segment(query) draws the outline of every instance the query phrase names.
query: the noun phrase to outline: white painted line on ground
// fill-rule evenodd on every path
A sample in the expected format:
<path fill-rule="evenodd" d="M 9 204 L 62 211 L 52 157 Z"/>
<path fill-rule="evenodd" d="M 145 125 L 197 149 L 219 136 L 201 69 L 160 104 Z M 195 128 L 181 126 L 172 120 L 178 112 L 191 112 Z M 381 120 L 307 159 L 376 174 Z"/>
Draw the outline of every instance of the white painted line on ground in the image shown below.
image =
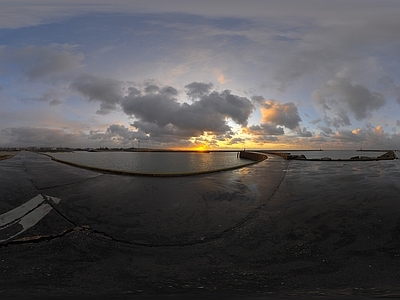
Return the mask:
<path fill-rule="evenodd" d="M 19 232 L 0 241 L 0 243 L 7 241 L 17 236 L 22 233 L 36 224 L 52 210 L 52 206 L 46 203 L 45 204 L 45 200 L 49 201 L 50 200 L 57 204 L 59 203 L 61 199 L 40 194 L 35 197 L 20 206 L 5 213 L 0 216 L 0 230 L 4 229 L 15 224 L 18 224 L 22 226 L 22 228 Z"/>
<path fill-rule="evenodd" d="M 20 206 L 5 213 L 1 215 L 0 216 L 0 227 L 2 227 L 22 217 L 30 211 L 32 210 L 44 202 L 43 196 L 39 194 L 35 197 Z"/>

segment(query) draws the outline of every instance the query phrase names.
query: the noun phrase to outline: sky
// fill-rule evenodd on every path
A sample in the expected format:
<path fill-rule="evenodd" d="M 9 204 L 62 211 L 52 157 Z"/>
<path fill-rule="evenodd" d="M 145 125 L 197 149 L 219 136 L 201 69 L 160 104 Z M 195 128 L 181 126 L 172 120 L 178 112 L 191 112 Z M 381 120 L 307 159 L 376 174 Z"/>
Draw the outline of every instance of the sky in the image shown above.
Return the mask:
<path fill-rule="evenodd" d="M 167 0 L 0 0 L 0 148 L 34 146 L 39 147 L 108 148 L 221 149 L 400 149 L 400 0 Z"/>

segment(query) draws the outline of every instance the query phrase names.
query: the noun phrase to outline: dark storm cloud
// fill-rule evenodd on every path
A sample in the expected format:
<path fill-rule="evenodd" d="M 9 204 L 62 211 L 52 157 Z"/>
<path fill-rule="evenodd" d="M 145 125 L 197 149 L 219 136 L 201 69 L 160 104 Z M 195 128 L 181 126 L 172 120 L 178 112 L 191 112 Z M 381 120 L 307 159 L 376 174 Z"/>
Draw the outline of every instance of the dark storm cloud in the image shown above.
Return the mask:
<path fill-rule="evenodd" d="M 131 131 L 123 125 L 114 124 L 110 126 L 109 126 L 106 131 L 106 134 L 113 136 L 117 136 L 121 137 L 125 139 L 132 139 L 133 137 L 134 132 Z"/>
<path fill-rule="evenodd" d="M 123 83 L 112 79 L 107 79 L 88 74 L 81 74 L 71 84 L 71 88 L 83 95 L 91 101 L 101 102 L 98 113 L 106 114 L 121 107 L 124 113 L 135 118 L 133 125 L 141 131 L 152 136 L 158 136 L 162 133 L 166 135 L 175 135 L 187 138 L 199 136 L 206 132 L 211 132 L 215 134 L 223 134 L 232 130 L 227 122 L 229 118 L 239 125 L 246 126 L 248 119 L 254 108 L 253 104 L 249 99 L 232 94 L 228 89 L 222 92 L 215 91 L 211 92 L 212 84 L 207 84 L 195 82 L 187 85 L 187 95 L 192 98 L 190 103 L 177 101 L 178 90 L 171 86 L 162 86 L 152 83 L 145 84 L 143 88 L 132 86 L 127 89 L 127 95 L 123 96 Z"/>
<path fill-rule="evenodd" d="M 200 108 L 210 109 L 223 116 L 230 118 L 238 124 L 243 125 L 243 126 L 247 125 L 247 120 L 249 116 L 253 111 L 254 107 L 250 100 L 244 97 L 240 97 L 236 95 L 231 94 L 230 90 L 226 90 L 221 93 L 213 92 L 207 96 L 203 96 L 200 101 L 196 102 Z"/>
<path fill-rule="evenodd" d="M 133 115 L 137 118 L 145 122 L 154 123 L 161 127 L 165 126 L 171 122 L 171 120 L 175 115 L 179 109 L 180 105 L 175 98 L 171 98 L 171 97 L 160 94 L 153 94 L 136 95 L 128 94 L 121 103 L 124 112 L 129 115 Z"/>
<path fill-rule="evenodd" d="M 131 142 L 135 140 L 143 140 L 148 138 L 143 132 L 133 131 L 123 125 L 116 124 L 112 124 L 107 128 L 105 132 L 101 131 L 90 131 L 88 139 L 95 140 L 99 140 L 106 143 L 109 142 L 120 144 Z"/>
<path fill-rule="evenodd" d="M 112 111 L 117 109 L 117 104 L 121 103 L 122 96 L 121 91 L 122 83 L 118 81 L 111 79 L 98 77 L 90 74 L 80 74 L 71 84 L 71 88 L 77 91 L 86 97 L 91 101 L 97 101 L 101 103 L 100 108 L 96 113 L 102 114 L 106 114 Z"/>
<path fill-rule="evenodd" d="M 57 44 L 53 44 L 48 46 L 29 46 L 24 48 L 18 49 L 7 48 L 3 49 L 3 59 L 7 60 L 6 63 L 12 66 L 16 66 L 22 70 L 23 74 L 32 80 L 36 80 L 42 78 L 61 74 L 72 71 L 80 67 L 84 56 L 80 53 L 76 53 L 75 47 L 67 44 L 61 45 Z"/>
<path fill-rule="evenodd" d="M 76 134 L 70 133 L 60 129 L 37 128 L 31 127 L 18 127 L 16 128 L 8 128 L 1 130 L 1 135 L 6 136 L 10 142 L 14 145 L 19 146 L 30 146 L 57 147 L 61 144 L 65 145 L 65 144 L 69 142 L 74 141 L 78 138 Z"/>
<path fill-rule="evenodd" d="M 206 132 L 212 132 L 215 134 L 221 134 L 230 131 L 230 127 L 227 123 L 228 117 L 238 124 L 245 126 L 250 115 L 254 107 L 249 99 L 232 94 L 228 89 L 222 92 L 210 92 L 211 85 L 194 82 L 186 86 L 188 96 L 194 97 L 192 103 L 180 103 L 175 96 L 177 95 L 176 89 L 172 87 L 160 87 L 155 85 L 147 86 L 142 93 L 136 88 L 131 90 L 127 96 L 125 96 L 121 102 L 121 106 L 123 110 L 127 115 L 133 116 L 139 120 L 133 123 L 135 127 L 140 129 L 152 135 L 157 134 L 159 130 L 155 126 L 162 129 L 168 128 L 168 132 L 173 132 L 179 135 L 184 134 L 189 134 L 192 136 L 198 136 Z"/>
<path fill-rule="evenodd" d="M 166 142 L 178 139 L 189 139 L 192 137 L 198 136 L 202 134 L 202 132 L 197 130 L 184 129 L 178 128 L 171 124 L 161 127 L 154 123 L 145 122 L 141 121 L 135 121 L 130 125 L 136 128 L 141 132 L 142 132 L 147 136 L 148 134 L 152 138 L 156 137 L 157 138 L 163 138 Z"/>

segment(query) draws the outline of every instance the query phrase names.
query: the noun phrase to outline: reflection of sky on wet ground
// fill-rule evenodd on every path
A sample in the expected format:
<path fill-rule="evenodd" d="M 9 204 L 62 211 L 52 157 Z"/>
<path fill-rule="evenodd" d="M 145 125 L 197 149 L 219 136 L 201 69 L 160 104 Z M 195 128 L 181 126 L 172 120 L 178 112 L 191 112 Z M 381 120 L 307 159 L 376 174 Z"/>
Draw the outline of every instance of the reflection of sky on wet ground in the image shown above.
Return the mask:
<path fill-rule="evenodd" d="M 356 251 L 377 251 L 383 247 L 395 247 L 398 233 L 393 230 L 400 224 L 400 163 L 398 159 L 390 161 L 344 162 L 289 161 L 289 169 L 280 187 L 265 208 L 265 212 L 277 221 L 281 219 L 279 236 L 293 233 L 294 229 L 308 234 L 301 237 L 301 241 L 308 245 L 317 245 L 319 251 L 331 250 L 342 251 L 347 255 Z"/>
<path fill-rule="evenodd" d="M 361 203 L 371 201 L 378 201 L 375 205 L 383 205 L 383 203 L 398 205 L 400 192 L 400 164 L 399 160 L 390 160 L 392 161 L 340 162 L 290 161 L 289 168 L 284 181 L 279 190 L 287 190 L 290 194 L 291 201 L 301 201 L 305 204 L 310 203 L 316 208 L 327 203 L 335 203 L 346 206 L 350 203 Z"/>

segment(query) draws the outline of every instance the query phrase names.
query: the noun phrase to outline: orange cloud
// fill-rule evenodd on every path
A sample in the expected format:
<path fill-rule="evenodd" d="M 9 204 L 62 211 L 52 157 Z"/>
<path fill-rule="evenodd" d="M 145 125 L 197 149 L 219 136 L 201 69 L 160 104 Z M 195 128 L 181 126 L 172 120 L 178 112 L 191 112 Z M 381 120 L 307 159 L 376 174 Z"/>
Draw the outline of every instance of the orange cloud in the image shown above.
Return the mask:
<path fill-rule="evenodd" d="M 288 102 L 290 103 L 284 103 L 282 104 L 278 101 L 270 99 L 271 100 L 266 100 L 262 107 L 260 109 L 262 117 L 261 123 L 267 123 L 275 125 L 279 125 L 284 126 L 290 129 L 294 129 L 298 127 L 301 120 L 301 118 L 299 117 L 297 108 L 294 103 Z"/>

